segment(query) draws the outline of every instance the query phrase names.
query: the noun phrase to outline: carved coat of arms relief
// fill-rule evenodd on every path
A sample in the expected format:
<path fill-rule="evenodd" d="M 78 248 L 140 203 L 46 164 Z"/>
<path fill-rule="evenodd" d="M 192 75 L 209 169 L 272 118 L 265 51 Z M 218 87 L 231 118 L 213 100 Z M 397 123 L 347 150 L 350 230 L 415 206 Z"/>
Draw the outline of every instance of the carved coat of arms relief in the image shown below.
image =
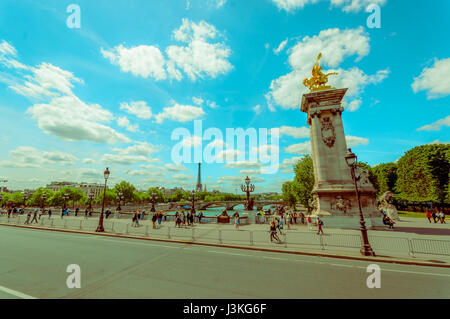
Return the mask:
<path fill-rule="evenodd" d="M 321 118 L 321 130 L 323 142 L 330 148 L 334 145 L 336 138 L 335 130 L 330 118 L 331 117 L 325 117 Z"/>

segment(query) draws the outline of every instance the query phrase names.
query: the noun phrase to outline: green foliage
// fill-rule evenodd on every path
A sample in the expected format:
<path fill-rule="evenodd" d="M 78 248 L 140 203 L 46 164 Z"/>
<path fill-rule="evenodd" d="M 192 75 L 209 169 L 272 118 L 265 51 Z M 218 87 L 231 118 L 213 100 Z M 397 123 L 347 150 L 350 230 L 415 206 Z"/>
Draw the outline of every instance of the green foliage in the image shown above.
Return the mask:
<path fill-rule="evenodd" d="M 50 203 L 55 193 L 52 190 L 41 187 L 36 190 L 31 198 L 27 201 L 27 205 L 32 206 L 39 206 L 39 207 L 43 205 L 48 206 Z M 44 192 L 47 196 L 47 199 L 44 204 L 43 197 Z"/>
<path fill-rule="evenodd" d="M 123 201 L 126 202 L 134 202 L 135 200 L 135 193 L 136 189 L 133 185 L 128 182 L 124 181 L 119 182 L 121 183 L 115 185 L 114 189 L 117 195 L 120 192 L 124 193 L 123 194 Z"/>
<path fill-rule="evenodd" d="M 423 145 L 412 149 L 405 153 L 405 155 L 398 160 L 396 192 L 397 190 L 399 199 L 410 201 L 429 201 L 440 202 L 449 201 L 450 157 L 450 144 L 432 144 L 430 145 Z"/>
<path fill-rule="evenodd" d="M 87 196 L 85 195 L 81 189 L 73 188 L 69 187 L 65 187 L 60 190 L 52 195 L 47 202 L 52 206 L 63 206 L 64 202 L 64 194 L 66 193 L 68 194 L 68 198 L 66 202 L 66 206 L 71 206 L 75 204 L 83 203 L 87 200 Z"/>
<path fill-rule="evenodd" d="M 105 205 L 110 205 L 118 203 L 118 197 L 115 189 L 106 189 L 105 196 Z M 101 192 L 97 198 L 93 199 L 93 204 L 102 204 L 104 195 L 104 192 Z M 124 204 L 122 201 L 122 205 Z"/>
<path fill-rule="evenodd" d="M 156 195 L 155 196 L 156 203 L 162 203 L 166 202 L 166 198 L 164 195 L 163 191 L 156 187 L 151 187 L 150 189 L 149 187 L 147 194 L 149 202 L 152 198 L 152 193 L 153 191 Z"/>
<path fill-rule="evenodd" d="M 282 188 L 282 197 L 283 201 L 291 207 L 295 207 L 296 201 L 297 201 L 293 187 L 293 182 L 288 182 L 290 181 L 283 183 Z"/>
<path fill-rule="evenodd" d="M 1 193 L 2 195 L 2 199 L 0 202 L 0 207 L 3 206 L 11 206 L 13 205 L 17 207 L 23 204 L 23 195 L 21 192 L 17 192 L 12 194 L 8 193 Z"/>
<path fill-rule="evenodd" d="M 309 203 L 312 198 L 312 191 L 315 183 L 314 174 L 313 161 L 311 155 L 306 155 L 300 160 L 296 164 L 294 168 L 295 176 L 292 186 L 292 189 L 296 197 L 298 202 L 308 209 L 308 212 L 311 208 Z"/>
<path fill-rule="evenodd" d="M 397 180 L 397 163 L 384 163 L 376 166 L 372 168 L 372 172 L 376 179 L 376 183 L 377 195 L 380 196 L 387 191 L 395 192 L 395 187 Z"/>

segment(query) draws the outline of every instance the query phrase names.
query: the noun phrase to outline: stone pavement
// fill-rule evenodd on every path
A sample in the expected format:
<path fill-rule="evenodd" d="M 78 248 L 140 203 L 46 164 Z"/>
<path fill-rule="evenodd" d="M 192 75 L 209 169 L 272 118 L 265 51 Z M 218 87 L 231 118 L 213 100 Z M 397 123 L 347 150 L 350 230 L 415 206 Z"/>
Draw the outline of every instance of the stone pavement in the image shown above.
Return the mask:
<path fill-rule="evenodd" d="M 284 251 L 291 251 L 315 254 L 327 254 L 351 257 L 361 257 L 359 250 L 361 243 L 360 231 L 351 229 L 335 229 L 324 227 L 325 235 L 317 235 L 315 226 L 310 228 L 305 225 L 291 225 L 290 230 L 285 226 L 283 235 L 279 235 L 281 243 L 271 242 L 267 224 L 254 224 L 240 226 L 238 231 L 232 224 L 197 224 L 193 227 L 176 228 L 173 221 L 162 222 L 161 228 L 153 229 L 151 220 L 139 220 L 140 227 L 132 227 L 130 219 L 110 218 L 104 220 L 105 231 L 110 234 L 123 235 L 130 237 L 136 236 L 164 240 L 172 240 L 219 245 L 228 245 L 246 248 L 257 248 Z M 412 218 L 403 218 L 396 225 L 395 230 L 390 230 L 384 227 L 368 231 L 370 242 L 377 256 L 383 256 L 387 258 L 398 258 L 415 262 L 428 261 L 450 265 L 450 224 L 429 224 L 427 220 Z M 55 229 L 64 229 L 78 231 L 95 231 L 98 224 L 98 217 L 67 217 L 53 216 L 50 220 L 47 215 L 42 217 L 39 222 L 29 226 L 24 225 L 27 216 L 23 215 L 9 219 L 5 216 L 0 216 L 0 223 L 18 225 L 28 227 L 41 227 Z"/>

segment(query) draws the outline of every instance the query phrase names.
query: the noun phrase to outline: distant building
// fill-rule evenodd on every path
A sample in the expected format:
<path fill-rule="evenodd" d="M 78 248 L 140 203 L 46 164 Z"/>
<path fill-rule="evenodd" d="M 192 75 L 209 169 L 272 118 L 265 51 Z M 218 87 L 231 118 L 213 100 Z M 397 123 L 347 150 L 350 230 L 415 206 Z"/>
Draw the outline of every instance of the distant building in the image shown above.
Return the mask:
<path fill-rule="evenodd" d="M 95 183 L 83 183 L 63 182 L 52 182 L 46 186 L 47 189 L 51 189 L 52 191 L 57 192 L 62 189 L 66 187 L 69 187 L 82 190 L 85 195 L 88 196 L 92 193 L 94 197 L 98 197 L 103 191 L 104 187 L 104 185 Z"/>
<path fill-rule="evenodd" d="M 180 187 L 181 188 L 177 187 L 171 189 L 167 189 L 163 187 L 158 188 L 163 192 L 164 196 L 166 196 L 166 197 L 171 195 L 178 191 L 180 191 L 184 192 L 184 189 Z"/>

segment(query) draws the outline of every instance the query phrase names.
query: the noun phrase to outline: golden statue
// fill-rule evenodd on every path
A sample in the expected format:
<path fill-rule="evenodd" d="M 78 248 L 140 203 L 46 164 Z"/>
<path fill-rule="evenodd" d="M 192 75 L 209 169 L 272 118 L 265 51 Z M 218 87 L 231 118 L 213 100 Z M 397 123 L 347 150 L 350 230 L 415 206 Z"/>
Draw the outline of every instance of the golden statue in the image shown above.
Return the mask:
<path fill-rule="evenodd" d="M 303 79 L 303 84 L 310 89 L 311 92 L 326 90 L 333 89 L 333 87 L 324 85 L 328 82 L 328 76 L 333 75 L 337 75 L 338 73 L 336 72 L 325 74 L 322 72 L 322 68 L 319 63 L 319 61 L 322 57 L 322 53 L 319 53 L 315 64 L 312 70 L 312 77 L 308 79 L 308 78 Z"/>

